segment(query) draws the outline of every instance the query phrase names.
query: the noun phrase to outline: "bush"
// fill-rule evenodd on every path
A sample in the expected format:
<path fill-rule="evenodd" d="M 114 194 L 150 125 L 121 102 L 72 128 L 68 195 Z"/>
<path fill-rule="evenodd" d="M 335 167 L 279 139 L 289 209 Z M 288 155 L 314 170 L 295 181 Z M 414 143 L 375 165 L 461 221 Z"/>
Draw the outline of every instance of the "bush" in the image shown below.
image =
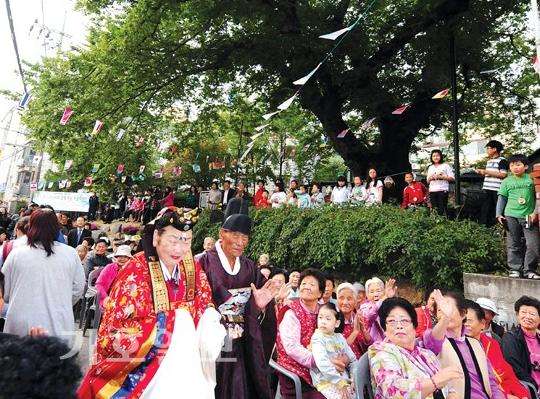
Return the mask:
<path fill-rule="evenodd" d="M 456 289 L 462 285 L 462 272 L 486 272 L 503 268 L 504 262 L 501 236 L 494 231 L 471 221 L 454 221 L 421 212 L 409 212 L 393 206 L 369 207 L 350 207 L 338 208 L 329 206 L 318 209 L 303 210 L 294 208 L 253 210 L 251 215 L 255 226 L 246 254 L 254 260 L 262 253 L 269 253 L 272 265 L 287 268 L 304 268 L 317 266 L 351 280 L 364 280 L 374 275 L 385 276 L 409 281 L 419 287 L 428 287 L 434 285 Z M 207 235 L 217 237 L 219 224 L 210 224 L 209 212 L 204 211 L 194 231 L 194 249 L 202 249 L 202 242 Z"/>

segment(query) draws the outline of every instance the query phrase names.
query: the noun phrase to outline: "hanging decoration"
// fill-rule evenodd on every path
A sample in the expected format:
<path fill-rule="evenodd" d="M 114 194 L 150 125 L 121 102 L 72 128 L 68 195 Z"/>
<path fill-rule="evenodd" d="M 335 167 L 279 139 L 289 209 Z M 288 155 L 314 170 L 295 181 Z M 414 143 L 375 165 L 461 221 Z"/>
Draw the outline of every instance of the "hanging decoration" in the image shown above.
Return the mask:
<path fill-rule="evenodd" d="M 262 119 L 268 120 L 273 116 L 281 112 L 282 111 L 276 111 L 274 112 L 268 113 L 262 116 L 264 118 Z"/>
<path fill-rule="evenodd" d="M 157 171 L 154 174 L 154 178 L 159 179 L 161 179 L 163 176 L 163 167 L 161 168 Z"/>
<path fill-rule="evenodd" d="M 49 181 L 48 186 L 49 189 L 53 188 L 54 184 L 54 182 L 50 182 Z"/>
<path fill-rule="evenodd" d="M 144 137 L 140 136 L 137 136 L 135 139 L 135 147 L 138 148 L 142 147 L 145 141 Z"/>
<path fill-rule="evenodd" d="M 409 108 L 410 104 L 404 104 L 396 109 L 391 113 L 394 115 L 401 115 Z"/>
<path fill-rule="evenodd" d="M 71 117 L 73 113 L 72 107 L 68 106 L 64 109 L 60 122 L 60 125 L 66 125 Z"/>
<path fill-rule="evenodd" d="M 125 165 L 123 164 L 118 164 L 116 171 L 117 174 L 119 175 L 123 173 Z"/>
<path fill-rule="evenodd" d="M 70 180 L 68 180 L 66 181 L 66 185 L 65 187 L 69 189 L 71 187 L 72 183 Z"/>
<path fill-rule="evenodd" d="M 259 126 L 255 128 L 255 131 L 260 132 L 266 128 L 266 127 L 270 125 L 271 124 L 265 124 L 260 126 Z"/>
<path fill-rule="evenodd" d="M 145 169 L 145 165 L 140 165 L 139 170 L 139 174 L 140 174 L 144 173 Z"/>
<path fill-rule="evenodd" d="M 296 92 L 293 96 L 288 99 L 278 106 L 278 108 L 279 110 L 283 111 L 289 108 L 296 98 L 299 92 Z"/>
<path fill-rule="evenodd" d="M 18 108 L 19 111 L 25 110 L 31 98 L 31 96 L 30 92 L 25 92 L 22 97 L 19 103 Z"/>
<path fill-rule="evenodd" d="M 328 34 L 325 34 L 318 37 L 320 38 L 330 40 L 335 40 L 343 34 L 352 30 L 356 24 L 353 24 L 353 25 Z"/>
<path fill-rule="evenodd" d="M 116 140 L 119 141 L 121 140 L 125 133 L 126 132 L 125 129 L 119 129 L 118 134 L 117 132 Z"/>
<path fill-rule="evenodd" d="M 337 138 L 344 138 L 350 130 L 350 128 L 347 128 L 340 132 L 337 136 Z"/>
<path fill-rule="evenodd" d="M 98 163 L 95 164 L 94 163 L 91 171 L 92 173 L 96 173 L 99 169 L 100 168 L 100 164 Z"/>
<path fill-rule="evenodd" d="M 70 160 L 66 160 L 64 166 L 64 170 L 67 171 L 71 168 L 73 164 L 73 160 L 69 159 Z"/>
<path fill-rule="evenodd" d="M 182 168 L 178 166 L 174 166 L 172 170 L 172 174 L 177 177 L 181 175 L 182 171 Z"/>
<path fill-rule="evenodd" d="M 86 177 L 84 182 L 84 186 L 87 187 L 91 186 L 93 184 L 93 180 L 92 176 L 87 176 L 89 177 Z"/>
<path fill-rule="evenodd" d="M 127 175 L 126 177 L 125 175 L 121 177 L 121 182 L 124 183 L 125 183 L 127 179 Z"/>
<path fill-rule="evenodd" d="M 66 180 L 63 180 L 59 181 L 59 189 L 64 189 L 66 185 Z"/>
<path fill-rule="evenodd" d="M 540 75 L 540 55 L 539 55 L 533 58 L 533 67 L 536 72 Z"/>
<path fill-rule="evenodd" d="M 446 97 L 449 93 L 450 89 L 445 89 L 435 94 L 432 98 L 433 99 L 442 99 Z"/>
<path fill-rule="evenodd" d="M 323 63 L 319 63 L 310 73 L 303 77 L 293 82 L 294 85 L 302 85 L 306 84 L 309 79 L 315 74 L 322 64 Z"/>
<path fill-rule="evenodd" d="M 375 121 L 376 119 L 376 117 L 366 120 L 363 124 L 362 123 L 361 130 L 366 130 L 370 128 Z"/>
<path fill-rule="evenodd" d="M 200 173 L 201 170 L 200 165 L 196 164 L 193 164 L 192 166 L 194 173 Z"/>
<path fill-rule="evenodd" d="M 92 133 L 93 136 L 97 135 L 101 130 L 103 126 L 103 122 L 99 120 L 96 120 L 94 126 Z"/>

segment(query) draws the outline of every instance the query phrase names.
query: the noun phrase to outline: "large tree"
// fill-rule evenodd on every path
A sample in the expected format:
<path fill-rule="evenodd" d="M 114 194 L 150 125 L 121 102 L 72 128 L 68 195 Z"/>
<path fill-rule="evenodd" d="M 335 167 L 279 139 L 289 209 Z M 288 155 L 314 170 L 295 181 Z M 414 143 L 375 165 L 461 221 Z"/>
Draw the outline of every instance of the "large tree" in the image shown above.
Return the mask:
<path fill-rule="evenodd" d="M 458 76 L 460 119 L 489 133 L 495 132 L 516 135 L 526 142 L 528 130 L 520 130 L 514 120 L 519 116 L 522 126 L 531 126 L 534 116 L 534 79 L 530 66 L 530 48 L 525 35 L 527 0 L 402 0 L 382 1 L 318 0 L 140 0 L 136 1 L 82 0 L 80 5 L 95 16 L 87 48 L 61 59 L 66 70 L 46 67 L 36 74 L 36 85 L 44 85 L 54 93 L 52 101 L 42 89 L 42 105 L 58 107 L 67 97 L 91 110 L 91 118 L 106 118 L 113 127 L 126 116 L 135 117 L 136 123 L 130 124 L 130 134 L 148 134 L 143 126 L 161 123 L 160 116 L 172 107 L 206 107 L 210 104 L 222 104 L 232 84 L 268 103 L 268 112 L 295 92 L 292 82 L 313 69 L 335 44 L 317 36 L 349 26 L 362 14 L 362 19 L 301 91 L 298 102 L 319 120 L 331 146 L 340 154 L 354 173 L 363 173 L 373 163 L 385 174 L 409 169 L 409 154 L 414 141 L 448 125 L 451 112 L 450 102 L 430 99 L 434 93 L 450 86 L 451 42 L 454 37 Z M 377 117 L 375 129 L 362 132 L 358 130 L 363 120 Z M 409 102 L 410 108 L 401 116 L 391 115 L 392 109 Z M 349 127 L 361 134 L 337 138 L 338 133 Z M 31 122 L 36 116 L 31 107 L 27 118 Z M 498 73 L 480 74 L 489 69 L 498 69 Z M 57 114 L 49 119 L 56 122 Z M 42 112 L 39 117 L 50 118 Z"/>

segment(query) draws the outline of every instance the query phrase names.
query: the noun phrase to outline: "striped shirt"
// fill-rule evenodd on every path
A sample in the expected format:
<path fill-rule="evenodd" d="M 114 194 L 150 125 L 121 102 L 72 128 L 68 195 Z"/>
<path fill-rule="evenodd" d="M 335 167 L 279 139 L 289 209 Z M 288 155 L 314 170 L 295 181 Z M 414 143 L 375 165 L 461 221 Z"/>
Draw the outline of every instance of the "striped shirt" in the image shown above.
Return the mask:
<path fill-rule="evenodd" d="M 509 168 L 509 165 L 506 159 L 502 157 L 496 157 L 498 158 L 488 159 L 486 166 L 486 171 L 495 172 L 507 172 Z M 486 175 L 484 179 L 483 190 L 498 191 L 501 185 L 503 179 Z"/>

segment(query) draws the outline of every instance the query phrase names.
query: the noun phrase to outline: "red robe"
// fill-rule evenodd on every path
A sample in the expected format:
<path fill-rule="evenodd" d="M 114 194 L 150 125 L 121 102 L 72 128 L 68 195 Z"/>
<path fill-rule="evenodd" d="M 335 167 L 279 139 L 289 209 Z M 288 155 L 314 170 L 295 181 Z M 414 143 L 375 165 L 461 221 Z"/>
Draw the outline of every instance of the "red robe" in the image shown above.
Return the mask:
<path fill-rule="evenodd" d="M 212 300 L 211 291 L 205 273 L 195 260 L 195 295 L 192 301 L 186 301 L 186 277 L 183 266 L 179 268 L 181 275 L 178 287 L 170 281 L 166 283 L 171 310 L 155 312 L 154 307 L 152 284 L 149 266 L 142 251 L 136 255 L 120 272 L 111 289 L 99 329 L 96 347 L 95 360 L 84 378 L 78 391 L 78 399 L 139 398 L 157 370 L 166 353 L 173 332 L 175 317 L 175 309 L 184 308 L 191 313 L 196 327 L 200 318 Z"/>
<path fill-rule="evenodd" d="M 480 341 L 483 347 L 487 357 L 493 369 L 498 386 L 506 395 L 510 394 L 519 397 L 519 398 L 530 397 L 528 389 L 520 383 L 511 366 L 506 361 L 503 356 L 501 348 L 498 342 L 494 339 L 483 333 L 480 336 Z"/>

